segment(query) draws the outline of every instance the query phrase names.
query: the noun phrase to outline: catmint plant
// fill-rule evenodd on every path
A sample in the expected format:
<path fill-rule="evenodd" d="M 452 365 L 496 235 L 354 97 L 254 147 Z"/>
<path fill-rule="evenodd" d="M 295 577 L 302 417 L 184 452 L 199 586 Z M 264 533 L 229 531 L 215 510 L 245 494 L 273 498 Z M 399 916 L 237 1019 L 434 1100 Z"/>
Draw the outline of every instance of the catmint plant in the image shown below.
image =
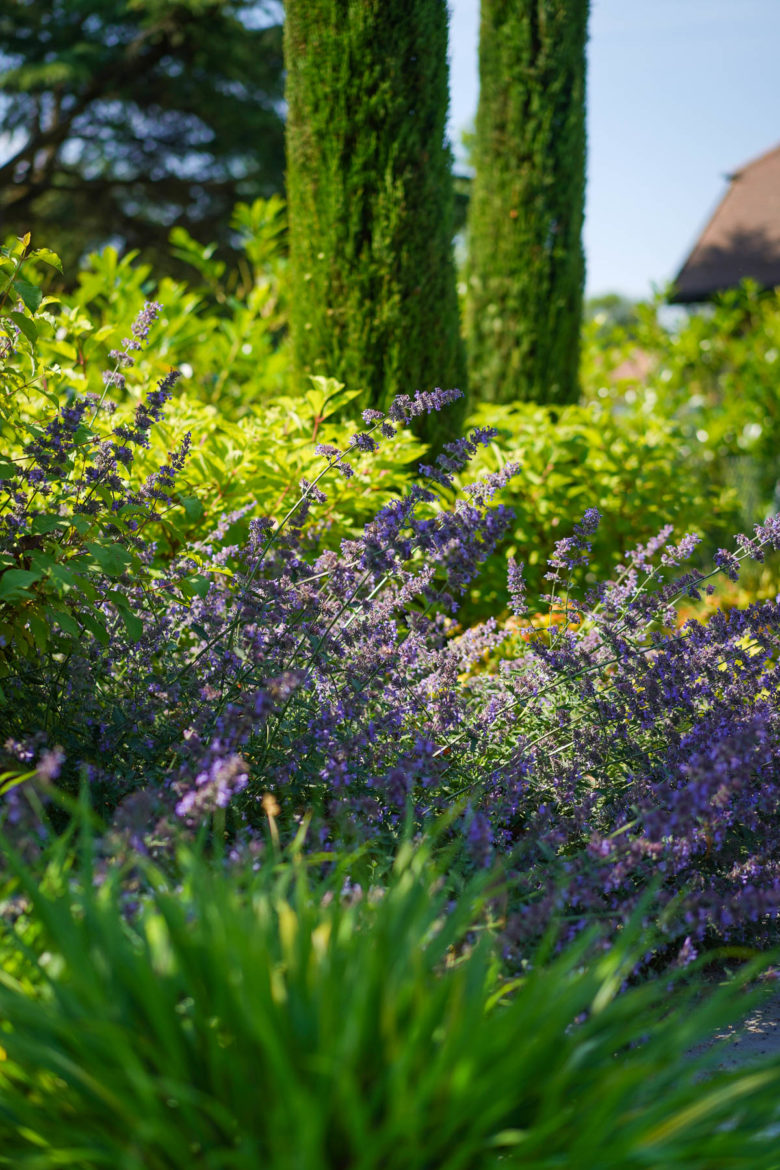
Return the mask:
<path fill-rule="evenodd" d="M 3 650 L 4 768 L 58 773 L 46 782 L 70 789 L 87 782 L 98 811 L 121 826 L 131 800 L 142 799 L 153 835 L 164 825 L 195 832 L 209 820 L 237 839 L 256 839 L 274 807 L 274 832 L 294 836 L 304 821 L 318 851 L 358 842 L 369 850 L 392 850 L 405 826 L 423 830 L 446 814 L 466 868 L 495 867 L 513 875 L 514 902 L 506 924 L 507 951 L 522 955 L 557 917 L 573 935 L 594 919 L 615 930 L 653 883 L 670 938 L 697 948 L 706 937 L 768 939 L 774 930 L 780 893 L 778 651 L 780 604 L 767 601 L 678 626 L 677 605 L 712 588 L 704 572 L 687 567 L 697 539 L 664 531 L 628 554 L 607 581 L 581 586 L 600 512 L 590 507 L 549 555 L 545 622 L 531 616 L 520 563 L 509 561 L 505 604 L 514 616 L 465 629 L 458 624 L 460 599 L 511 528 L 512 513 L 494 498 L 517 469 L 511 464 L 454 492 L 454 481 L 495 432 L 480 426 L 419 467 L 419 479 L 333 548 L 323 543 L 318 517 L 339 477 L 351 478 L 356 458 L 373 455 L 407 424 L 458 399 L 458 390 L 436 390 L 397 397 L 386 413 L 371 409 L 345 445 L 320 444 L 321 469 L 301 479 L 298 494 L 277 517 L 248 506 L 223 518 L 210 535 L 162 559 L 154 542 L 155 526 L 175 503 L 191 437 L 137 486 L 131 475 L 176 386 L 174 371 L 140 401 L 131 420 L 115 422 L 106 398 L 68 403 L 32 436 L 5 493 L 0 622 L 13 601 L 15 629 L 35 633 L 34 599 L 43 596 L 43 631 L 22 654 L 8 643 Z M 760 560 L 780 546 L 777 516 L 715 555 L 715 570 L 734 578 L 745 559 Z M 115 358 L 116 374 L 128 370 L 158 307 L 147 305 Z M 45 591 L 71 573 L 78 601 L 68 609 Z M 23 783 L 4 801 L 6 820 L 20 819 Z M 69 616 L 77 627 L 66 643 L 43 636 Z M 85 422 L 88 410 L 106 423 L 102 430 Z"/>

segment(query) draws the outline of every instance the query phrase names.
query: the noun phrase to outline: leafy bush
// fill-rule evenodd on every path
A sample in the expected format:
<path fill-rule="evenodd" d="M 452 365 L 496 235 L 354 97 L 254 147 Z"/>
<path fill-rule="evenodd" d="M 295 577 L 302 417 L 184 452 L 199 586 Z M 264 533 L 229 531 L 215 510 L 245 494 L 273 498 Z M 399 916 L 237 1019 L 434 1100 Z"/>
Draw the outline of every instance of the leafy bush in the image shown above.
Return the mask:
<path fill-rule="evenodd" d="M 4 396 L 0 406 L 0 424 L 6 442 L 0 470 L 3 499 L 0 533 L 0 642 L 7 649 L 0 659 L 0 677 L 6 677 L 25 660 L 44 652 L 66 660 L 87 631 L 106 646 L 109 633 L 99 611 L 101 602 L 120 614 L 130 635 L 139 638 L 142 629 L 116 580 L 131 571 L 141 588 L 153 587 L 154 575 L 140 557 L 137 536 L 150 521 L 159 520 L 158 503 L 171 503 L 169 494 L 186 459 L 190 437 L 135 489 L 128 479 L 138 449 L 147 448 L 149 431 L 159 419 L 178 375 L 173 371 L 137 406 L 131 421 L 116 424 L 103 436 L 94 427 L 100 413 L 111 413 L 105 401 L 107 387 L 125 382 L 121 370 L 134 364 L 133 352 L 141 349 L 160 306 L 150 303 L 142 310 L 121 350 L 112 351 L 112 369 L 106 372 L 103 395 L 91 394 L 61 402 L 36 366 L 34 346 L 38 330 L 32 318 L 18 310 L 7 314 L 8 334 L 4 343 Z M 11 274 L 5 296 L 12 289 L 26 288 L 30 309 L 37 309 L 41 292 L 19 277 L 28 241 L 2 257 Z M 27 421 L 19 400 L 26 394 L 55 405 L 55 412 L 45 425 Z M 9 364 L 22 336 L 28 347 L 26 363 Z M 31 391 L 30 385 L 39 382 L 42 388 Z"/>
<path fill-rule="evenodd" d="M 588 506 L 596 506 L 604 515 L 593 541 L 590 565 L 594 580 L 608 577 L 613 567 L 637 542 L 648 540 L 667 524 L 703 535 L 714 527 L 735 528 L 738 519 L 734 493 L 713 488 L 704 469 L 686 454 L 682 429 L 672 421 L 650 415 L 616 419 L 598 399 L 590 404 L 552 408 L 523 403 L 507 406 L 482 404 L 468 420 L 471 426 L 496 428 L 496 437 L 475 459 L 474 470 L 496 471 L 512 459 L 520 465 L 502 497 L 515 513 L 514 525 L 502 553 L 524 560 L 528 587 L 532 595 L 542 591 L 547 557 L 557 526 L 578 515 Z M 496 557 L 482 574 L 462 612 L 465 617 L 484 617 L 500 608 L 505 597 L 505 558 Z"/>
<path fill-rule="evenodd" d="M 109 249 L 91 257 L 74 293 L 58 308 L 45 304 L 37 319 L 36 358 L 49 386 L 60 394 L 103 393 L 102 375 L 122 331 L 117 323 L 134 319 L 148 297 L 165 305 L 145 351 L 136 356 L 138 381 L 148 386 L 174 368 L 184 371 L 174 414 L 153 431 L 151 454 L 160 461 L 190 432 L 198 438 L 187 471 L 188 492 L 200 501 L 176 521 L 176 534 L 163 527 L 158 540 L 178 549 L 183 539 L 201 539 L 225 513 L 254 505 L 269 511 L 292 492 L 303 475 L 310 477 L 312 444 L 318 440 L 343 445 L 350 435 L 342 421 L 358 391 L 319 377 L 305 394 L 290 395 L 286 341 L 286 266 L 281 245 L 285 217 L 279 199 L 236 208 L 233 226 L 245 249 L 246 263 L 233 272 L 178 228 L 170 236 L 176 256 L 193 266 L 191 285 L 165 280 L 155 286 L 150 269 Z M 590 345 L 584 371 L 593 401 L 587 406 L 552 410 L 530 406 L 480 407 L 469 424 L 495 427 L 499 433 L 476 467 L 494 470 L 506 462 L 521 460 L 511 497 L 518 525 L 503 552 L 523 557 L 532 590 L 540 587 L 552 525 L 588 505 L 598 506 L 605 518 L 593 549 L 593 572 L 603 576 L 635 540 L 645 540 L 668 521 L 686 530 L 731 532 L 737 528 L 738 498 L 732 481 L 713 476 L 707 463 L 690 457 L 690 428 L 650 408 L 618 416 L 594 391 L 606 369 L 625 356 L 626 345 L 612 336 Z M 379 505 L 411 483 L 409 469 L 423 452 L 422 444 L 403 434 L 387 459 L 383 451 L 373 473 L 356 468 L 363 492 L 345 489 L 330 498 L 327 519 L 337 548 L 341 530 L 356 533 Z M 499 555 L 461 612 L 466 621 L 491 615 L 500 604 L 504 568 Z M 122 409 L 127 397 L 114 386 L 112 393 Z M 140 467 L 150 474 L 154 464 L 141 458 Z"/>
<path fill-rule="evenodd" d="M 745 524 L 779 503 L 776 486 L 780 477 L 780 422 L 777 391 L 780 374 L 780 296 L 746 282 L 741 289 L 723 294 L 712 307 L 668 321 L 662 300 L 635 307 L 633 318 L 626 327 L 616 327 L 604 337 L 602 324 L 596 319 L 586 330 L 583 364 L 583 385 L 587 398 L 612 408 L 621 421 L 630 419 L 636 427 L 647 421 L 672 421 L 680 435 L 680 458 L 700 466 L 713 485 L 734 492 L 742 509 L 737 522 Z M 709 527 L 720 527 L 715 513 Z"/>
<path fill-rule="evenodd" d="M 112 246 L 89 255 L 71 294 L 63 295 L 53 334 L 41 333 L 38 358 L 45 366 L 60 365 L 63 379 L 79 394 L 102 389 L 101 374 L 109 363 L 108 351 L 116 346 L 128 321 L 134 320 L 147 300 L 157 301 L 165 307 L 158 324 L 152 331 L 150 348 L 137 358 L 138 375 L 146 384 L 162 377 L 173 365 L 187 375 L 188 394 L 193 400 L 218 407 L 222 415 L 233 421 L 251 412 L 259 401 L 266 401 L 285 390 L 288 355 L 283 343 L 287 317 L 284 274 L 284 205 L 278 197 L 237 206 L 230 225 L 244 253 L 238 269 L 228 269 L 224 261 L 213 258 L 214 246 L 201 246 L 180 227 L 171 232 L 171 254 L 192 267 L 194 279 L 188 283 L 165 278 L 157 282 L 150 265 L 137 262 L 137 253 L 130 252 L 120 257 Z"/>
<path fill-rule="evenodd" d="M 778 1062 L 736 1073 L 714 1072 L 717 1050 L 695 1059 L 685 1053 L 753 1005 L 729 987 L 695 1007 L 692 991 L 658 982 L 620 992 L 634 962 L 639 923 L 608 953 L 587 964 L 584 941 L 553 960 L 541 954 L 519 979 L 502 982 L 488 933 L 473 930 L 481 899 L 472 887 L 454 907 L 423 853 L 403 848 L 387 885 L 361 893 L 339 868 L 326 880 L 311 879 L 302 860 L 218 871 L 193 857 L 181 859 L 175 880 L 142 865 L 145 892 L 128 901 L 125 877 L 114 866 L 97 886 L 89 866 L 45 892 L 22 866 L 18 887 L 41 929 L 26 945 L 23 968 L 0 976 L 0 1012 L 4 1021 L 0 1054 L 0 1165 L 27 1169 L 71 1165 L 139 1170 L 175 1170 L 195 1163 L 218 1170 L 362 1168 L 464 1170 L 511 1165 L 542 1168 L 564 1165 L 611 1167 L 749 1165 L 756 1170 L 776 1165 L 776 1141 L 767 1129 L 777 1115 Z"/>
<path fill-rule="evenodd" d="M 580 592 L 570 571 L 583 569 L 599 527 L 596 509 L 556 545 L 545 576 L 554 583 L 549 618 L 522 618 L 520 573 L 513 561 L 500 611 L 508 600 L 515 615 L 504 630 L 493 619 L 463 632 L 451 620 L 483 564 L 514 529 L 512 510 L 491 501 L 518 470 L 508 464 L 472 482 L 449 504 L 468 464 L 497 437 L 487 426 L 451 444 L 402 493 L 388 492 L 381 507 L 357 532 L 339 493 L 355 478 L 353 461 L 387 459 L 399 427 L 455 400 L 456 390 L 396 398 L 387 416 L 367 410 L 362 429 L 296 457 L 309 461 L 294 491 L 267 490 L 242 517 L 228 512 L 210 533 L 197 515 L 197 501 L 179 494 L 187 450 L 181 448 L 138 483 L 146 443 L 159 425 L 172 374 L 133 411 L 120 407 L 104 432 L 84 424 L 88 402 L 73 395 L 61 404 L 47 377 L 42 396 L 54 395 L 59 410 L 44 425 L 28 421 L 9 395 L 5 418 L 20 452 L 7 473 L 0 608 L 5 638 L 2 718 L 7 816 L 22 822 L 29 812 L 16 777 L 34 772 L 72 792 L 85 777 L 102 813 L 125 817 L 125 798 L 144 795 L 149 826 L 226 819 L 229 832 L 257 832 L 266 791 L 281 805 L 280 824 L 287 835 L 310 813 L 320 843 L 368 842 L 377 853 L 393 849 L 406 816 L 422 829 L 444 810 L 457 809 L 466 868 L 507 861 L 525 874 L 524 900 L 508 926 L 508 944 L 524 954 L 554 914 L 567 913 L 574 932 L 596 916 L 616 928 L 653 876 L 662 874 L 661 904 L 686 890 L 668 937 L 768 937 L 778 916 L 778 693 L 775 666 L 780 604 L 768 601 L 677 629 L 676 603 L 701 596 L 702 572 L 692 569 L 677 583 L 667 575 L 693 551 L 695 539 L 670 548 L 668 529 L 627 555 L 605 582 Z M 716 559 L 728 577 L 780 545 L 777 518 Z M 115 389 L 153 322 L 155 307 L 145 307 L 106 384 Z M 22 333 L 16 388 L 39 375 L 34 344 Z M 193 541 L 181 523 L 189 509 L 203 536 Z M 167 535 L 150 542 L 145 525 L 155 523 Z M 37 321 L 20 312 L 29 334 Z"/>
<path fill-rule="evenodd" d="M 91 257 L 74 294 L 60 302 L 51 296 L 41 300 L 37 259 L 18 244 L 13 251 L 24 264 L 26 285 L 36 296 L 28 309 L 6 318 L 5 405 L 0 421 L 3 454 L 21 456 L 27 426 L 39 424 L 45 410 L 67 406 L 74 397 L 104 396 L 114 352 L 130 322 L 151 302 L 162 306 L 157 319 L 150 324 L 148 346 L 134 355 L 136 382 L 147 386 L 180 370 L 175 409 L 151 430 L 149 449 L 135 453 L 138 472 L 149 476 L 190 433 L 196 440 L 185 472 L 187 508 L 164 514 L 157 536 L 160 553 L 169 553 L 211 531 L 228 511 L 276 509 L 316 467 L 315 442 L 345 443 L 351 433 L 342 416 L 358 393 L 329 378 L 314 378 L 310 389 L 293 397 L 287 393 L 282 268 L 278 240 L 283 222 L 279 199 L 236 208 L 234 228 L 243 234 L 248 263 L 246 270 L 231 273 L 178 228 L 171 234 L 177 255 L 196 266 L 202 283 L 191 288 L 167 279 L 154 286 L 148 266 L 135 265 L 133 254 L 119 259 L 111 248 Z M 426 449 L 411 434 L 399 434 L 390 457 L 383 450 L 369 478 L 359 459 L 352 489 L 333 492 L 323 524 L 357 530 L 382 502 L 409 480 L 403 468 Z M 119 420 L 130 418 L 135 407 L 130 384 L 114 377 L 107 402 Z"/>

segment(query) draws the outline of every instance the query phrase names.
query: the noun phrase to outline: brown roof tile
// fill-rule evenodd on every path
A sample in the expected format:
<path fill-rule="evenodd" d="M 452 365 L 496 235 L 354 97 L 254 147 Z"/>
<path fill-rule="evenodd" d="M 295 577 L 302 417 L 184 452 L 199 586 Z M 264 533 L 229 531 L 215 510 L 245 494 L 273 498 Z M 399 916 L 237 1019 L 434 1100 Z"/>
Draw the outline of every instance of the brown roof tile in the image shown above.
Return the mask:
<path fill-rule="evenodd" d="M 730 186 L 675 280 L 671 303 L 689 303 L 706 300 L 716 292 L 736 287 L 742 279 L 749 277 L 766 287 L 780 286 L 780 145 L 730 175 Z"/>

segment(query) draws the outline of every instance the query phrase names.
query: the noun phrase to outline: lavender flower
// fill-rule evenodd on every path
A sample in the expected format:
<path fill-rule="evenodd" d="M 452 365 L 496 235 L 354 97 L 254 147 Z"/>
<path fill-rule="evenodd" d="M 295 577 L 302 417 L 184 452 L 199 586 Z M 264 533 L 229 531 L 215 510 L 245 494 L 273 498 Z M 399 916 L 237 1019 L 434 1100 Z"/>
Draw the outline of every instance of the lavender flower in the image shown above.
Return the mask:
<path fill-rule="evenodd" d="M 727 575 L 729 579 L 735 582 L 739 580 L 739 574 L 740 566 L 737 557 L 732 553 L 720 547 L 713 556 L 713 563 Z"/>
<path fill-rule="evenodd" d="M 412 419 L 421 415 L 438 411 L 462 397 L 462 392 L 456 389 L 444 390 L 437 388 L 431 392 L 415 391 L 414 399 L 406 395 L 398 395 L 390 405 L 387 412 L 390 419 L 400 423 L 408 423 Z"/>
<path fill-rule="evenodd" d="M 378 448 L 378 443 L 371 436 L 364 432 L 357 432 L 351 437 L 349 445 L 365 452 L 373 452 Z"/>
<path fill-rule="evenodd" d="M 143 447 L 149 447 L 148 435 L 153 424 L 161 420 L 165 406 L 171 396 L 173 388 L 181 375 L 179 370 L 171 370 L 169 374 L 159 382 L 157 388 L 149 393 L 146 398 L 136 408 L 133 426 L 118 425 L 114 430 L 115 437 L 121 441 L 121 445 L 132 444 Z"/>
<path fill-rule="evenodd" d="M 695 534 L 687 534 L 682 539 L 678 545 L 667 548 L 661 556 L 661 564 L 664 566 L 677 566 L 682 562 L 690 557 L 696 547 L 700 542 L 701 538 Z"/>
<path fill-rule="evenodd" d="M 479 445 L 487 445 L 498 432 L 494 428 L 477 428 L 470 435 L 444 445 L 443 451 L 436 457 L 436 467 L 422 464 L 419 467 L 419 474 L 448 488 L 454 488 L 453 475 L 461 473 L 476 453 Z"/>
<path fill-rule="evenodd" d="M 163 308 L 162 304 L 155 302 L 145 302 L 131 328 L 132 333 L 135 343 L 126 343 L 128 348 L 135 349 L 140 348 L 140 343 L 147 340 L 151 326 Z"/>
<path fill-rule="evenodd" d="M 189 437 L 136 491 L 130 488 L 133 454 L 161 419 L 176 376 L 170 375 L 139 404 L 132 420 L 102 439 L 83 424 L 84 404 L 71 402 L 32 440 L 21 473 L 12 477 L 0 550 L 17 565 L 37 547 L 27 534 L 38 493 L 53 492 L 57 516 L 82 517 L 96 558 L 112 538 L 110 582 L 95 574 L 67 658 L 43 653 L 3 677 L 3 711 L 18 745 L 57 782 L 73 784 L 86 775 L 100 807 L 116 807 L 135 792 L 149 792 L 156 813 L 196 830 L 204 818 L 229 805 L 238 834 L 252 840 L 267 819 L 262 794 L 276 793 L 275 827 L 285 840 L 311 815 L 311 840 L 333 844 L 398 840 L 408 816 L 420 832 L 454 806 L 468 864 L 487 867 L 497 855 L 510 859 L 517 894 L 505 930 L 507 951 L 521 956 L 561 913 L 575 933 L 594 920 L 615 928 L 651 882 L 659 883 L 658 905 L 667 909 L 670 958 L 691 955 L 707 937 L 771 939 L 780 913 L 780 710 L 776 663 L 780 654 L 780 603 L 763 601 L 678 628 L 675 604 L 683 592 L 697 594 L 704 578 L 694 569 L 662 580 L 653 572 L 653 557 L 670 570 L 694 550 L 693 536 L 668 550 L 669 531 L 631 553 L 615 580 L 577 590 L 571 572 L 586 562 L 600 517 L 593 508 L 555 546 L 549 569 L 558 589 L 557 627 L 511 640 L 495 620 L 463 631 L 457 602 L 510 530 L 511 512 L 491 501 L 511 467 L 470 485 L 450 507 L 419 483 L 386 503 L 359 533 L 341 541 L 307 523 L 308 508 L 325 494 L 304 478 L 301 504 L 285 525 L 255 517 L 242 544 L 237 513 L 227 514 L 201 543 L 164 558 L 145 535 L 150 512 L 171 496 L 187 455 Z M 487 428 L 448 445 L 425 472 L 449 489 L 491 433 Z M 397 398 L 387 417 L 401 424 L 458 396 L 456 391 Z M 780 525 L 772 518 L 737 543 L 741 554 L 760 558 L 780 543 Z M 527 607 L 521 565 L 511 558 L 506 569 L 510 608 L 519 616 Z M 45 712 L 52 738 L 33 740 L 17 712 Z M 341 450 L 325 445 L 318 452 L 348 476 Z M 730 573 L 740 558 L 721 549 L 715 559 Z M 358 433 L 351 447 L 368 451 L 379 440 Z M 375 411 L 363 420 L 381 436 L 386 421 Z M 3 798 L 8 818 L 21 817 L 16 798 Z M 143 532 L 132 537 L 133 511 L 143 517 Z M 141 344 L 152 310 L 130 339 Z M 197 568 L 199 587 L 185 588 Z"/>
<path fill-rule="evenodd" d="M 526 587 L 523 577 L 523 564 L 516 561 L 514 557 L 508 557 L 507 579 L 511 611 L 516 616 L 522 616 L 527 612 Z"/>

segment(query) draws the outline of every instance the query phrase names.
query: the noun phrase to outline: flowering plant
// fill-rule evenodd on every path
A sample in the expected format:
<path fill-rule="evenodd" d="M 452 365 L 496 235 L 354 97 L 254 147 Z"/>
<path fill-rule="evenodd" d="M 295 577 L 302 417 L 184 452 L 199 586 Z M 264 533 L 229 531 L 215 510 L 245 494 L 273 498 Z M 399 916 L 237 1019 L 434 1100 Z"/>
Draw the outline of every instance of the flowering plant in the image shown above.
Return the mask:
<path fill-rule="evenodd" d="M 140 635 L 141 625 L 116 581 L 129 571 L 147 588 L 153 575 L 144 567 L 141 537 L 147 527 L 160 519 L 160 508 L 171 505 L 171 494 L 189 453 L 189 434 L 161 466 L 134 485 L 131 478 L 137 452 L 149 446 L 149 430 L 159 421 L 179 374 L 172 370 L 137 406 L 129 423 L 110 421 L 101 428 L 98 420 L 111 418 L 117 406 L 106 396 L 109 389 L 125 387 L 125 370 L 134 364 L 134 352 L 142 348 L 160 306 L 150 301 L 143 307 L 121 349 L 112 351 L 112 368 L 104 372 L 102 395 L 69 396 L 45 423 L 26 422 L 20 414 L 15 415 L 17 452 L 5 456 L 0 466 L 2 501 L 0 520 L 0 639 L 8 651 L 3 657 L 2 675 L 11 681 L 17 662 L 42 650 L 66 657 L 87 631 L 105 645 L 109 637 L 103 606 L 107 603 L 120 615 L 130 635 Z M 11 357 L 21 332 L 20 319 L 35 328 L 19 311 L 5 320 L 9 324 L 4 359 Z"/>
<path fill-rule="evenodd" d="M 514 618 L 501 629 L 494 618 L 464 631 L 457 623 L 459 600 L 513 524 L 510 510 L 492 500 L 517 471 L 512 463 L 466 485 L 452 504 L 452 490 L 477 452 L 495 437 L 490 427 L 478 427 L 419 468 L 419 480 L 389 499 L 360 531 L 324 545 L 317 517 L 334 485 L 352 481 L 356 459 L 373 459 L 406 423 L 455 401 L 459 391 L 420 392 L 396 399 L 385 416 L 371 409 L 344 443 L 318 445 L 319 471 L 301 478 L 297 496 L 278 519 L 251 505 L 225 516 L 211 534 L 162 559 L 148 535 L 172 500 L 188 452 L 186 442 L 137 487 L 130 483 L 135 457 L 159 422 L 175 376 L 170 375 L 137 406 L 133 417 L 99 436 L 92 424 L 108 401 L 75 399 L 34 430 L 6 477 L 0 619 L 9 631 L 0 713 L 10 734 L 1 764 L 72 789 L 87 778 L 97 806 L 142 849 L 174 823 L 195 828 L 207 818 L 251 837 L 261 832 L 271 801 L 280 832 L 294 834 L 305 817 L 318 846 L 329 848 L 358 840 L 368 849 L 392 849 L 407 822 L 421 828 L 454 808 L 466 868 L 503 864 L 516 871 L 521 897 L 507 924 L 507 944 L 523 951 L 557 914 L 576 932 L 594 918 L 617 925 L 649 883 L 660 879 L 660 901 L 678 908 L 670 931 L 695 944 L 712 931 L 731 937 L 769 935 L 780 895 L 778 808 L 777 602 L 764 602 L 677 628 L 675 606 L 710 586 L 698 568 L 673 575 L 695 549 L 695 536 L 670 545 L 670 530 L 632 551 L 606 583 L 578 588 L 601 516 L 593 507 L 555 547 L 547 572 L 549 621 L 525 622 L 522 568 L 510 561 L 507 594 Z M 780 522 L 774 517 L 715 559 L 729 577 L 780 545 Z M 106 390 L 119 384 L 158 309 L 148 305 L 106 374 Z M 14 786 L 3 805 L 17 825 L 28 815 L 24 785 Z"/>

